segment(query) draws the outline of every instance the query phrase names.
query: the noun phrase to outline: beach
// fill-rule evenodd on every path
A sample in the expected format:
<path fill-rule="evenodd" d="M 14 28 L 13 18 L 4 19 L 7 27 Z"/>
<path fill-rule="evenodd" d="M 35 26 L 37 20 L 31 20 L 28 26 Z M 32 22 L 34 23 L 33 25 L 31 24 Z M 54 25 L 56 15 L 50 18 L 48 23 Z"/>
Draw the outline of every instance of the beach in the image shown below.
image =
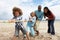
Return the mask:
<path fill-rule="evenodd" d="M 40 25 L 38 29 L 40 33 L 39 36 L 33 37 L 31 37 L 31 40 L 60 40 L 60 21 L 55 21 L 54 25 L 55 29 L 55 33 L 57 34 L 53 35 L 49 34 L 47 32 L 48 25 L 47 27 L 47 21 L 42 21 L 41 20 Z M 12 40 L 13 36 L 14 36 L 15 28 L 15 23 L 4 23 L 0 22 L 0 40 Z M 20 30 L 19 40 L 22 40 L 23 36 Z M 24 26 L 26 27 L 26 22 L 24 22 Z"/>

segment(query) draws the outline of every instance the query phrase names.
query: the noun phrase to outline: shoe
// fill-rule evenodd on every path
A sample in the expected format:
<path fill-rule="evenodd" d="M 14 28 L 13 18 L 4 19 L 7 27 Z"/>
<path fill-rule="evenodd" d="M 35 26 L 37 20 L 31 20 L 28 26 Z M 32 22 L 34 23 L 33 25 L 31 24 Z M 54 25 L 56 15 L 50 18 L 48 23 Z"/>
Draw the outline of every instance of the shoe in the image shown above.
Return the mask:
<path fill-rule="evenodd" d="M 39 31 L 36 31 L 37 37 L 39 35 Z"/>
<path fill-rule="evenodd" d="M 51 35 L 55 35 L 55 33 L 51 33 Z"/>
<path fill-rule="evenodd" d="M 24 38 L 26 38 L 26 35 L 24 35 Z"/>

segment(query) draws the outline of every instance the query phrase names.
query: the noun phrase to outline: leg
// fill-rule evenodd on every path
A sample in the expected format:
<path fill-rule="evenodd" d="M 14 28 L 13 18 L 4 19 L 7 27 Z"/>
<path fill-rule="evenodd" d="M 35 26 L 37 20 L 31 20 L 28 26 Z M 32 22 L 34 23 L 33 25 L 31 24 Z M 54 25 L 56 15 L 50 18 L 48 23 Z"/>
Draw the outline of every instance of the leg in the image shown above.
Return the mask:
<path fill-rule="evenodd" d="M 39 35 L 38 26 L 39 28 L 40 21 L 37 20 L 35 25 L 35 29 L 33 30 L 35 30 L 37 35 Z"/>
<path fill-rule="evenodd" d="M 17 40 L 19 35 L 19 31 L 17 27 L 15 25 L 15 33 L 12 39 L 13 40 Z"/>
<path fill-rule="evenodd" d="M 51 34 L 54 35 L 55 34 L 54 25 L 54 20 L 51 20 Z"/>
<path fill-rule="evenodd" d="M 31 35 L 31 36 L 35 36 L 35 33 L 33 27 L 30 28 L 31 33 L 30 31 Z"/>
<path fill-rule="evenodd" d="M 12 38 L 12 40 L 19 40 L 17 39 L 19 38 L 14 35 Z"/>
<path fill-rule="evenodd" d="M 21 32 L 22 31 L 24 37 L 23 40 L 25 39 L 25 36 L 24 35 L 26 35 L 27 39 L 30 40 L 29 35 L 29 31 L 28 33 L 25 29 L 21 28 Z"/>
<path fill-rule="evenodd" d="M 29 34 L 30 33 L 26 32 L 27 39 L 30 40 Z"/>
<path fill-rule="evenodd" d="M 15 36 L 18 37 L 19 37 L 19 28 L 17 26 L 19 25 L 16 25 L 15 30 Z"/>
<path fill-rule="evenodd" d="M 50 33 L 50 20 L 48 20 L 48 31 L 46 32 Z"/>

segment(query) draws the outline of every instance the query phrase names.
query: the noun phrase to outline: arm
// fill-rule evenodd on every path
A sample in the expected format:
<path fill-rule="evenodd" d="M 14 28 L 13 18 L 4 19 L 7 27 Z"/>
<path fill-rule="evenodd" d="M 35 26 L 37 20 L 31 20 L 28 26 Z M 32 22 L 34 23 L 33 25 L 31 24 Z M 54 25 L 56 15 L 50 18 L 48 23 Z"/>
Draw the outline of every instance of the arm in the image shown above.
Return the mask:
<path fill-rule="evenodd" d="M 13 23 L 17 21 L 14 19 L 11 20 L 8 20 L 9 23 Z"/>

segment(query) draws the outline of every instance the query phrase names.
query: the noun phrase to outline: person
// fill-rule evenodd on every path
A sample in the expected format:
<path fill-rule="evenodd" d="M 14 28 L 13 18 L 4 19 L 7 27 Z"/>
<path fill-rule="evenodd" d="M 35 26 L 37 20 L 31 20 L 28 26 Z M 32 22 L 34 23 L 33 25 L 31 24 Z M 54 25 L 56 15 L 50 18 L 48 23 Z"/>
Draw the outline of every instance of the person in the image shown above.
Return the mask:
<path fill-rule="evenodd" d="M 33 36 L 34 38 L 35 34 L 34 28 L 33 28 L 36 21 L 36 17 L 34 12 L 33 11 L 30 15 L 29 19 L 27 23 L 27 27 L 28 35 L 31 34 L 31 36 Z"/>
<path fill-rule="evenodd" d="M 37 18 L 36 23 L 34 28 L 37 34 L 38 35 L 39 35 L 39 31 L 38 30 L 40 23 L 40 22 L 42 19 L 44 15 L 42 11 L 41 10 L 41 5 L 39 5 L 38 8 L 39 9 L 35 11 L 36 17 Z"/>
<path fill-rule="evenodd" d="M 45 20 L 48 20 L 48 31 L 46 32 L 53 34 L 51 35 L 55 35 L 54 24 L 55 17 L 52 12 L 47 8 L 49 7 L 44 7 L 44 18 L 49 17 Z"/>
<path fill-rule="evenodd" d="M 21 30 L 21 32 L 22 32 L 24 37 L 26 37 L 24 35 L 26 35 L 28 40 L 29 40 L 29 38 L 27 34 L 27 32 L 24 27 L 23 25 L 22 18 L 22 14 L 23 16 L 22 11 L 20 8 L 14 7 L 13 10 L 13 16 L 14 16 L 12 20 L 10 21 L 15 22 L 15 35 L 14 33 L 15 38 L 14 36 L 12 40 L 15 40 L 17 36 L 18 38 L 19 36 L 19 30 Z"/>

